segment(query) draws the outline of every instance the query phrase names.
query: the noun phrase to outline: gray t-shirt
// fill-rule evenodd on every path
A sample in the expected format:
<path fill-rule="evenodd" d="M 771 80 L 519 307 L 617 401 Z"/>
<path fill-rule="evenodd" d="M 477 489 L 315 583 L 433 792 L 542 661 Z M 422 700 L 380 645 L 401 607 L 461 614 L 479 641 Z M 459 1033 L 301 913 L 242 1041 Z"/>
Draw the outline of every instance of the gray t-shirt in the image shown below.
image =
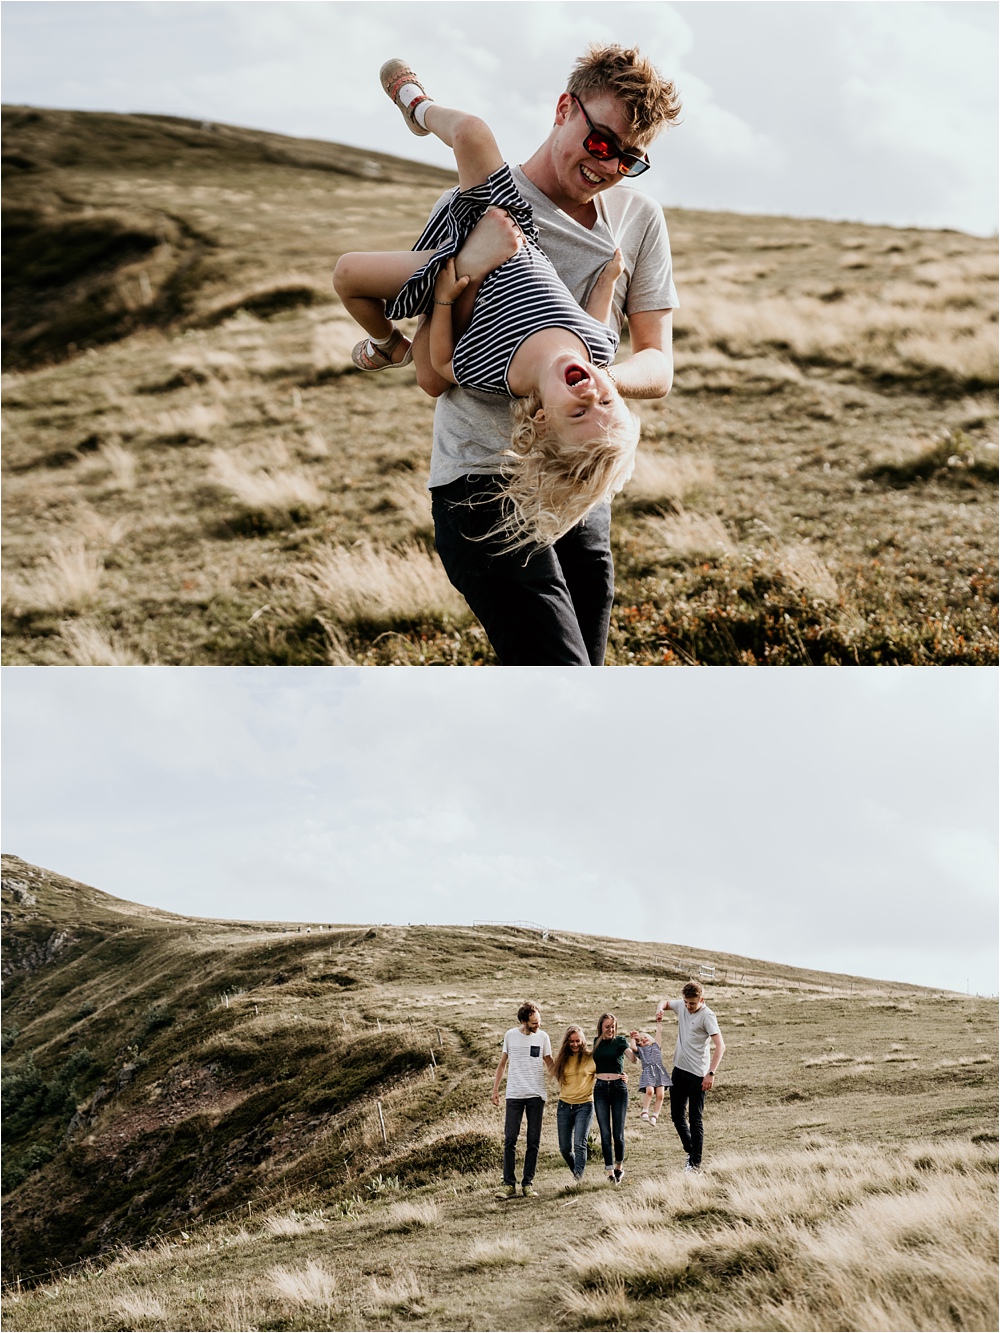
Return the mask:
<path fill-rule="evenodd" d="M 688 1011 L 683 999 L 669 1001 L 668 1006 L 678 1017 L 678 1032 L 674 1057 L 674 1067 L 703 1078 L 709 1068 L 711 1059 L 710 1036 L 721 1033 L 715 1014 L 704 1004 L 693 1014 Z"/>
<path fill-rule="evenodd" d="M 669 240 L 661 207 L 654 200 L 623 182 L 595 197 L 598 218 L 593 229 L 587 229 L 552 204 L 528 179 L 519 167 L 511 168 L 518 189 L 532 207 L 542 245 L 570 292 L 583 306 L 605 264 L 620 247 L 625 268 L 616 285 L 612 311 L 613 324 L 620 331 L 626 314 L 677 307 L 678 301 L 673 282 Z M 429 487 L 444 486 L 464 475 L 497 473 L 504 467 L 504 454 L 510 447 L 511 419 L 509 402 L 487 393 L 452 385 L 436 402 Z M 451 192 L 436 205 L 442 207 Z"/>

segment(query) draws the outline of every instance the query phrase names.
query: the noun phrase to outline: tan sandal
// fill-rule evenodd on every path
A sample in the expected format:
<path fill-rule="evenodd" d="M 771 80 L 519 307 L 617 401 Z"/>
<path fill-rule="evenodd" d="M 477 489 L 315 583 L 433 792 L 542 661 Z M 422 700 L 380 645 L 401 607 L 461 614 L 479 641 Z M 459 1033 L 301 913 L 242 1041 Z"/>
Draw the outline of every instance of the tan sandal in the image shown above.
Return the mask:
<path fill-rule="evenodd" d="M 419 136 L 427 136 L 430 132 L 416 121 L 414 114 L 416 108 L 422 101 L 431 101 L 424 91 L 419 79 L 401 58 L 393 58 L 383 64 L 380 70 L 380 79 L 383 89 L 401 111 L 411 132 Z M 408 84 L 414 85 L 420 89 L 422 95 L 416 98 L 407 106 L 399 101 L 399 90 Z"/>
<path fill-rule="evenodd" d="M 356 368 L 363 371 L 377 371 L 405 366 L 412 362 L 412 345 L 408 346 L 404 356 L 397 361 L 393 361 L 392 354 L 403 339 L 402 333 L 397 328 L 387 341 L 382 343 L 377 342 L 371 337 L 365 338 L 352 349 L 352 361 Z"/>

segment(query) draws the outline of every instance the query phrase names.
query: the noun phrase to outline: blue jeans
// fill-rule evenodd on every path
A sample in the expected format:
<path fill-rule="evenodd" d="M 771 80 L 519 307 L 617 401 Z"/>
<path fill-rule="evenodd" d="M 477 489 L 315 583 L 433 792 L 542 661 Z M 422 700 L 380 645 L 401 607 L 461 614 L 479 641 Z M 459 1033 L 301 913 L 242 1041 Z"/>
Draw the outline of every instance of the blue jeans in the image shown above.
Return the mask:
<path fill-rule="evenodd" d="M 610 1169 L 614 1163 L 623 1163 L 625 1154 L 625 1125 L 628 1103 L 628 1085 L 623 1080 L 605 1081 L 597 1079 L 594 1090 L 594 1108 L 601 1135 L 602 1150 L 605 1167 Z M 612 1159 L 612 1146 L 615 1154 Z"/>
<path fill-rule="evenodd" d="M 594 1108 L 591 1102 L 576 1104 L 569 1103 L 559 1100 L 557 1110 L 557 1129 L 560 1154 L 575 1177 L 583 1177 L 587 1159 L 587 1139 Z"/>

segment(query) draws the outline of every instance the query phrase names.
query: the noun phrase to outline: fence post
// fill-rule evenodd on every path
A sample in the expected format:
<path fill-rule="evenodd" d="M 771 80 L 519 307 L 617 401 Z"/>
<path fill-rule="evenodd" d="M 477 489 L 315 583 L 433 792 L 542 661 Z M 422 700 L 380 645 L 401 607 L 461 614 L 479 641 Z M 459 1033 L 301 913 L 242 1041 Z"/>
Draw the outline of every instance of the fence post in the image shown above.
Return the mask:
<path fill-rule="evenodd" d="M 435 1069 L 437 1068 L 436 1059 L 435 1061 L 434 1053 L 432 1048 L 430 1048 L 430 1055 L 432 1067 Z"/>
<path fill-rule="evenodd" d="M 438 1026 L 436 1029 L 439 1047 L 443 1049 L 443 1042 L 442 1037 L 441 1030 Z"/>
<path fill-rule="evenodd" d="M 377 1018 L 377 1027 L 379 1032 L 381 1032 L 381 1024 L 380 1019 Z"/>
<path fill-rule="evenodd" d="M 385 1146 L 387 1146 L 387 1137 L 381 1101 L 376 1102 L 383 1144 Z"/>

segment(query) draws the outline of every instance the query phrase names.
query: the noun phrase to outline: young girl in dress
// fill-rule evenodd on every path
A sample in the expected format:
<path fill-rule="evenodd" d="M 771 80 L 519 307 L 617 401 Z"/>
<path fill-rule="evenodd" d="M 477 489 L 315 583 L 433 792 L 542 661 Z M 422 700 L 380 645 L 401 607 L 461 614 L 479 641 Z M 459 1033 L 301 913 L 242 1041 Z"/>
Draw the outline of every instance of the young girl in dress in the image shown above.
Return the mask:
<path fill-rule="evenodd" d="M 596 506 L 621 489 L 631 474 L 641 424 L 619 395 L 610 367 L 618 347 L 618 335 L 608 326 L 615 283 L 623 270 L 620 251 L 610 257 L 582 310 L 540 247 L 530 205 L 521 197 L 489 127 L 477 117 L 433 103 L 404 61 L 391 60 L 382 67 L 380 79 L 415 134 L 434 134 L 454 149 L 460 188 L 447 206 L 447 240 L 432 249 L 419 248 L 427 236 L 441 232 L 435 218 L 412 251 L 346 254 L 337 264 L 333 283 L 347 310 L 370 335 L 354 348 L 353 360 L 360 369 L 376 371 L 409 362 L 412 349 L 392 320 L 430 312 L 429 349 L 434 370 L 449 382 L 514 399 L 511 462 L 504 489 L 509 519 L 503 530 L 505 549 L 552 544 Z M 503 209 L 518 226 L 517 249 L 511 258 L 483 278 L 471 304 L 460 299 L 471 279 L 456 274 L 455 258 L 473 227 L 490 207 Z"/>
<path fill-rule="evenodd" d="M 662 1021 L 657 1021 L 655 1042 L 648 1033 L 633 1030 L 630 1035 L 636 1044 L 636 1051 L 642 1066 L 639 1087 L 643 1094 L 640 1118 L 655 1126 L 663 1104 L 665 1090 L 671 1086 L 671 1080 L 664 1067 L 662 1055 Z M 650 1104 L 654 1104 L 650 1114 Z"/>

